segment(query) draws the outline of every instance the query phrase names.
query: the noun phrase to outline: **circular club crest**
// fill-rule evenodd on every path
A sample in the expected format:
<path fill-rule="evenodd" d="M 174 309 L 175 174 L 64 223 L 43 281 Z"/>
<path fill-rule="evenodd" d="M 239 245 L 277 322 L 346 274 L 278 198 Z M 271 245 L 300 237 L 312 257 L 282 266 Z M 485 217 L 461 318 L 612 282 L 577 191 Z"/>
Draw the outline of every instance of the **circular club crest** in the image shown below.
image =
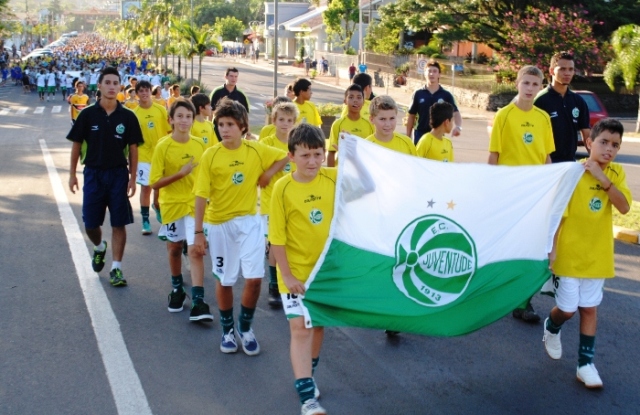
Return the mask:
<path fill-rule="evenodd" d="M 597 212 L 601 210 L 602 206 L 602 202 L 598 197 L 594 197 L 590 200 L 589 205 L 589 209 L 593 212 Z"/>
<path fill-rule="evenodd" d="M 534 138 L 532 133 L 528 132 L 525 132 L 523 136 L 523 140 L 525 144 L 530 144 L 532 143 Z"/>
<path fill-rule="evenodd" d="M 283 169 L 282 171 L 285 173 L 290 173 L 292 169 L 291 164 L 292 163 L 287 163 Z"/>
<path fill-rule="evenodd" d="M 574 107 L 572 111 L 572 114 L 573 118 L 578 118 L 580 114 L 580 110 L 576 107 Z"/>
<path fill-rule="evenodd" d="M 123 124 L 119 124 L 116 128 L 116 133 L 119 134 L 123 134 L 125 131 L 125 126 Z"/>
<path fill-rule="evenodd" d="M 430 307 L 440 307 L 455 301 L 462 295 L 468 286 L 477 268 L 477 255 L 475 245 L 468 233 L 456 223 L 448 218 L 438 215 L 428 215 L 416 219 L 406 226 L 398 238 L 396 244 L 396 264 L 393 270 L 393 279 L 395 284 L 402 293 L 412 300 L 419 304 Z"/>
<path fill-rule="evenodd" d="M 239 185 L 240 184 L 244 181 L 244 177 L 243 173 L 239 172 L 235 172 L 232 177 L 232 181 L 235 185 Z"/>
<path fill-rule="evenodd" d="M 323 219 L 323 215 L 321 211 L 317 209 L 313 208 L 315 209 L 312 209 L 309 215 L 309 219 L 312 224 L 316 225 L 321 223 Z"/>

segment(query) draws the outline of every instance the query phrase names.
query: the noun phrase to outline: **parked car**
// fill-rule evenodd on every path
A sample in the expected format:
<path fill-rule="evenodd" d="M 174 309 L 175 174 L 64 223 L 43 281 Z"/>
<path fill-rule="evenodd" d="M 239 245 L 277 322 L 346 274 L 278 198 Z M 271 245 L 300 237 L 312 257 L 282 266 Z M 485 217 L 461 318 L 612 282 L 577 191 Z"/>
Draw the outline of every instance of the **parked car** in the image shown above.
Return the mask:
<path fill-rule="evenodd" d="M 50 49 L 36 49 L 21 59 L 25 61 L 31 58 L 34 58 L 46 56 L 52 56 L 53 54 L 52 50 Z"/>
<path fill-rule="evenodd" d="M 582 97 L 585 101 L 589 110 L 590 120 L 589 124 L 590 128 L 601 119 L 608 117 L 608 113 L 598 96 L 594 92 L 582 90 L 577 90 L 572 92 L 574 92 Z M 487 131 L 490 137 L 493 125 L 493 119 L 488 121 L 487 127 Z M 578 142 L 578 146 L 585 146 L 581 135 L 579 135 Z"/>

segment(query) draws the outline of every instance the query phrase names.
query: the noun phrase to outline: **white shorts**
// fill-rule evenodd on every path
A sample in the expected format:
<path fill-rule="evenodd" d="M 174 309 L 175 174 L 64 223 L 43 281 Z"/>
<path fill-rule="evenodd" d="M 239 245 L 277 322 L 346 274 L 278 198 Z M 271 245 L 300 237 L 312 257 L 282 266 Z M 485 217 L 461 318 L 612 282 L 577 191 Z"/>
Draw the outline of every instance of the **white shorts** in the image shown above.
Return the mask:
<path fill-rule="evenodd" d="M 595 307 L 601 304 L 603 296 L 603 291 L 605 279 L 580 278 L 564 277 L 559 277 L 559 284 L 556 290 L 556 303 L 559 309 L 565 312 L 573 312 L 577 311 L 578 307 Z"/>
<path fill-rule="evenodd" d="M 269 215 L 261 215 L 263 229 L 263 233 L 265 238 L 268 238 L 268 231 L 269 219 Z"/>
<path fill-rule="evenodd" d="M 195 236 L 195 219 L 188 215 L 184 216 L 171 223 L 165 224 L 162 225 L 158 233 L 158 238 L 165 241 L 174 242 L 179 242 L 185 240 L 187 241 L 187 245 L 193 245 Z"/>
<path fill-rule="evenodd" d="M 148 186 L 149 184 L 150 168 L 150 163 L 143 162 L 139 162 L 138 165 L 138 171 L 136 181 L 136 183 L 143 186 Z"/>
<path fill-rule="evenodd" d="M 237 217 L 218 225 L 204 223 L 204 230 L 208 244 L 213 266 L 213 274 L 223 286 L 233 286 L 241 275 L 246 279 L 255 279 L 264 277 L 264 261 L 265 243 L 260 215 Z"/>
<path fill-rule="evenodd" d="M 285 293 L 280 293 L 281 297 L 283 306 L 283 310 L 288 320 L 295 318 L 304 316 L 303 311 L 301 300 L 299 295 L 295 294 Z"/>

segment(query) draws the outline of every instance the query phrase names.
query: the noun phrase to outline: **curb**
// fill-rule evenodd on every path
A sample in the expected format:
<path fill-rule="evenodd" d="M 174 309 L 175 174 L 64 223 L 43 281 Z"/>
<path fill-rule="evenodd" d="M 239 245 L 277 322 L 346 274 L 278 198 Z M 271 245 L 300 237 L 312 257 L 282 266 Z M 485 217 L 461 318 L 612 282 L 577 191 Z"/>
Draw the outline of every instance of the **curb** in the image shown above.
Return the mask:
<path fill-rule="evenodd" d="M 635 244 L 639 244 L 639 240 L 640 232 L 636 231 L 630 229 L 617 226 L 613 226 L 614 239 L 621 241 Z"/>

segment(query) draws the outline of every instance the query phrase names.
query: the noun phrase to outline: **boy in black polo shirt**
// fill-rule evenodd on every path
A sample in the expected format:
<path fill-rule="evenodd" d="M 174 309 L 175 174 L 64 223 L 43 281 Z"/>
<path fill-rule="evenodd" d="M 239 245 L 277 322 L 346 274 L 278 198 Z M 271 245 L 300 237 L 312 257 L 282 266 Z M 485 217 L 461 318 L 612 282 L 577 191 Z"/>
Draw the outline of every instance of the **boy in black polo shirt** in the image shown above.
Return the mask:
<path fill-rule="evenodd" d="M 454 106 L 454 120 L 455 126 L 450 134 L 453 136 L 459 136 L 462 130 L 462 119 L 452 94 L 440 86 L 439 81 L 441 69 L 439 63 L 435 61 L 429 61 L 426 66 L 425 75 L 427 83 L 424 87 L 415 91 L 412 97 L 412 103 L 408 111 L 406 130 L 407 136 L 411 137 L 417 114 L 418 118 L 418 123 L 413 132 L 413 140 L 415 145 L 422 136 L 431 130 L 429 112 L 432 105 L 438 102 L 447 102 Z"/>
<path fill-rule="evenodd" d="M 556 150 L 551 155 L 552 163 L 568 161 L 575 161 L 578 141 L 586 141 L 590 134 L 590 120 L 588 107 L 583 98 L 568 88 L 575 73 L 574 56 L 567 52 L 558 52 L 552 56 L 549 69 L 552 79 L 548 87 L 541 91 L 534 101 L 534 105 L 548 113 L 551 119 Z"/>
<path fill-rule="evenodd" d="M 112 231 L 112 248 L 113 262 L 110 274 L 110 283 L 114 286 L 126 286 L 127 282 L 122 273 L 121 266 L 126 240 L 125 225 L 133 223 L 133 215 L 131 205 L 128 199 L 134 195 L 136 190 L 137 146 L 143 142 L 140 126 L 134 113 L 123 107 L 116 99 L 120 86 L 120 75 L 115 67 L 106 67 L 98 78 L 98 87 L 101 97 L 95 104 L 82 110 L 67 137 L 72 143 L 69 187 L 72 193 L 79 189 L 76 173 L 78 161 L 81 156 L 84 166 L 83 206 L 82 210 L 85 229 L 88 237 L 95 246 L 92 261 L 92 267 L 95 272 L 100 272 L 104 266 L 107 243 L 102 238 L 101 227 L 104 221 L 106 209 L 109 208 Z"/>

